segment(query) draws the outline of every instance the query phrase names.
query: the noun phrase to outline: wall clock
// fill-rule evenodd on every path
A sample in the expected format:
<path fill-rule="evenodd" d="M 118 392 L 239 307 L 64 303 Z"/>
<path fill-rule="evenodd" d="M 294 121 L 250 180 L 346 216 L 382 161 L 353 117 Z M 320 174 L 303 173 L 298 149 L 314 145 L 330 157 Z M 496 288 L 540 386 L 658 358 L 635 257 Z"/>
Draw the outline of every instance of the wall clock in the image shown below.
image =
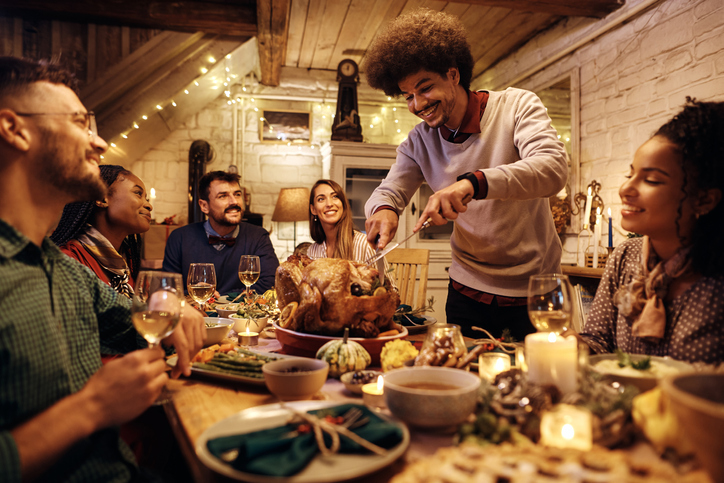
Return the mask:
<path fill-rule="evenodd" d="M 361 128 L 358 105 L 357 94 L 357 85 L 359 81 L 359 74 L 358 65 L 352 59 L 344 59 L 339 63 L 337 71 L 337 80 L 339 84 L 337 100 L 336 112 L 332 128 L 331 140 L 363 142 L 363 138 Z"/>

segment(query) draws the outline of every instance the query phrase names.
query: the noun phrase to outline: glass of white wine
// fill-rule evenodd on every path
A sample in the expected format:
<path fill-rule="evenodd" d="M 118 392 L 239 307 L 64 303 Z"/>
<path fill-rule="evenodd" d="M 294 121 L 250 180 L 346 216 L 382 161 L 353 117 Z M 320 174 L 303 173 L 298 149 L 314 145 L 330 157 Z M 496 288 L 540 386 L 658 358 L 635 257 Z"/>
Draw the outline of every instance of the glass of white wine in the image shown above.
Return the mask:
<path fill-rule="evenodd" d="M 187 288 L 189 294 L 201 307 L 205 312 L 206 304 L 212 297 L 216 288 L 216 277 L 214 263 L 191 263 L 189 269 L 187 280 Z"/>
<path fill-rule="evenodd" d="M 531 276 L 529 280 L 528 297 L 527 296 L 529 318 L 539 332 L 552 332 L 559 335 L 570 328 L 572 315 L 572 288 L 567 275 L 555 274 L 543 274 Z"/>
<path fill-rule="evenodd" d="M 148 271 L 141 272 L 137 278 L 135 292 L 132 301 L 132 321 L 135 328 L 146 340 L 150 348 L 158 346 L 164 338 L 168 337 L 175 329 L 181 317 L 184 304 L 183 283 L 181 275 L 173 273 Z M 164 391 L 155 404 L 162 404 L 170 400 Z"/>
<path fill-rule="evenodd" d="M 260 275 L 260 260 L 258 256 L 250 255 L 241 255 L 238 272 L 240 280 L 247 287 L 246 297 L 247 301 L 250 300 L 251 292 L 250 287 L 256 283 Z"/>

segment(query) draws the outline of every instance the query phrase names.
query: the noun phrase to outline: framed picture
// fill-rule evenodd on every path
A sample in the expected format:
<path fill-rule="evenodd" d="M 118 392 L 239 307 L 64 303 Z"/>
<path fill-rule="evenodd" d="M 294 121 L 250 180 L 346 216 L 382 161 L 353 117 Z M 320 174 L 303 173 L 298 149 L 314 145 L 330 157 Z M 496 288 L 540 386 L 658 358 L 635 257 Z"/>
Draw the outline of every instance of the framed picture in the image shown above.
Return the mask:
<path fill-rule="evenodd" d="M 260 137 L 262 142 L 285 143 L 291 142 L 296 143 L 308 143 L 312 140 L 310 136 L 311 130 L 311 113 L 307 111 L 286 111 L 264 110 L 260 122 Z"/>

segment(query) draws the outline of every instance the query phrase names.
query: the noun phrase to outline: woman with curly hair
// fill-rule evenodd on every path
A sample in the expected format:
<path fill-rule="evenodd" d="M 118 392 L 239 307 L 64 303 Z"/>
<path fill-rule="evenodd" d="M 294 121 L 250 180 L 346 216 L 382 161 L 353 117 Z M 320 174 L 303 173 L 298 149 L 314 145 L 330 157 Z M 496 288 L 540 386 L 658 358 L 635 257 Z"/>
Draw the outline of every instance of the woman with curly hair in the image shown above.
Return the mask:
<path fill-rule="evenodd" d="M 644 236 L 630 239 L 616 248 L 607 264 L 589 315 L 581 335 L 594 352 L 601 353 L 620 349 L 625 352 L 671 357 L 692 362 L 718 363 L 724 360 L 724 207 L 721 201 L 724 184 L 724 102 L 697 102 L 687 97 L 687 106 L 636 151 L 627 179 L 618 191 L 622 201 L 622 228 Z"/>
<path fill-rule="evenodd" d="M 109 189 L 104 199 L 93 202 L 77 202 L 66 205 L 59 223 L 51 237 L 64 253 L 90 268 L 100 278 L 121 294 L 131 297 L 133 293 L 133 283 L 140 269 L 142 243 L 141 234 L 149 230 L 150 226 L 152 205 L 148 201 L 144 183 L 132 173 L 121 166 L 109 165 L 100 165 L 101 178 Z"/>
<path fill-rule="evenodd" d="M 461 326 L 463 335 L 476 338 L 479 334 L 472 327 L 483 327 L 498 338 L 506 328 L 517 341 L 536 330 L 528 319 L 526 298 L 529 277 L 534 274 L 559 272 L 562 248 L 550 211 L 548 198 L 562 190 L 567 180 L 567 154 L 540 99 L 531 92 L 511 88 L 504 91 L 469 91 L 474 63 L 463 25 L 454 15 L 423 9 L 395 18 L 374 42 L 366 54 L 363 69 L 370 85 L 392 96 L 403 96 L 410 112 L 422 119 L 398 148 L 396 162 L 365 205 L 367 239 L 372 244 L 383 249 L 395 235 L 400 215 L 424 180 L 434 191 L 412 231 L 418 231 L 428 218 L 437 226 L 455 220 L 451 238 L 452 260 L 446 307 L 447 321 Z"/>

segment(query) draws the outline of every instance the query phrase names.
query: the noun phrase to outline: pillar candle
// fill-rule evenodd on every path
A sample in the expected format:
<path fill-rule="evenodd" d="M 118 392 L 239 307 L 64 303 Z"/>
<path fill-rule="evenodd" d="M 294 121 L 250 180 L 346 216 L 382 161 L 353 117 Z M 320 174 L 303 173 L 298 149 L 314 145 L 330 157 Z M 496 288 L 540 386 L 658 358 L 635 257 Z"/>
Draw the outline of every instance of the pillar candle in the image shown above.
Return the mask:
<path fill-rule="evenodd" d="M 612 215 L 611 208 L 608 208 L 608 247 L 611 248 L 613 247 L 613 241 L 612 222 Z"/>
<path fill-rule="evenodd" d="M 528 369 L 528 375 L 529 381 L 540 385 L 547 384 L 554 384 L 564 394 L 574 392 L 577 388 L 578 358 L 578 345 L 575 337 L 564 338 L 553 333 L 539 332 L 525 336 L 525 356 Z"/>
<path fill-rule="evenodd" d="M 594 239 L 593 262 L 593 268 L 598 268 L 598 252 L 602 229 L 601 227 L 602 223 L 602 217 L 600 211 L 600 207 L 598 207 L 596 217 L 596 224 L 594 228 Z"/>
<path fill-rule="evenodd" d="M 592 205 L 592 201 L 593 199 L 591 186 L 588 189 L 588 194 L 586 199 L 585 214 L 583 220 L 583 229 L 587 229 L 589 224 L 590 216 Z"/>

